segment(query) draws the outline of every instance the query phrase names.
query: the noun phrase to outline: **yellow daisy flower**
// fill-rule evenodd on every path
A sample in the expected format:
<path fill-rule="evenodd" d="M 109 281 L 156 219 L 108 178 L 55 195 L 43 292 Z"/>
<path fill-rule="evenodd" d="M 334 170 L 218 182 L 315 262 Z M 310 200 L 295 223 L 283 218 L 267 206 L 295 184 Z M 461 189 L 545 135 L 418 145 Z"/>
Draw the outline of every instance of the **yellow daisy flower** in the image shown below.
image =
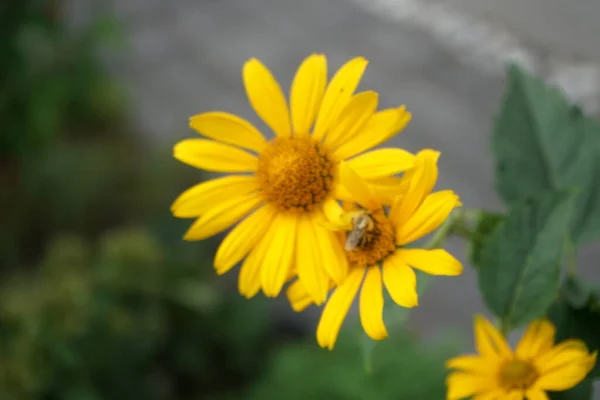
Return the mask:
<path fill-rule="evenodd" d="M 291 85 L 289 108 L 282 90 L 269 70 L 258 59 L 250 59 L 244 64 L 242 76 L 249 102 L 258 115 L 276 136 L 269 141 L 249 122 L 237 116 L 222 112 L 207 112 L 190 118 L 190 126 L 208 139 L 189 139 L 179 142 L 174 148 L 174 157 L 189 165 L 206 170 L 231 174 L 199 184 L 182 193 L 170 208 L 176 217 L 197 219 L 184 236 L 185 240 L 200 240 L 220 233 L 243 219 L 225 238 L 218 249 L 214 262 L 217 274 L 224 274 L 244 258 L 239 277 L 239 291 L 249 299 L 261 289 L 267 297 L 277 297 L 286 281 L 297 274 L 316 304 L 324 302 L 327 295 L 327 280 L 341 282 L 347 274 L 347 265 L 342 250 L 333 233 L 318 223 L 329 204 L 348 195 L 340 184 L 338 173 L 338 163 L 344 159 L 368 182 L 384 188 L 398 183 L 390 177 L 413 167 L 415 155 L 401 149 L 389 148 L 367 151 L 398 133 L 409 122 L 411 115 L 402 107 L 377 111 L 378 94 L 371 91 L 354 94 L 368 63 L 363 57 L 354 58 L 342 66 L 327 85 L 327 62 L 324 55 L 312 54 L 301 63 Z"/>
<path fill-rule="evenodd" d="M 320 346 L 333 349 L 343 322 L 360 288 L 359 310 L 361 323 L 366 333 L 374 340 L 384 340 L 388 335 L 383 319 L 383 286 L 385 286 L 393 301 L 400 306 L 411 308 L 418 305 L 415 268 L 429 274 L 453 276 L 462 274 L 462 264 L 446 251 L 441 249 L 404 248 L 409 244 L 432 232 L 442 224 L 454 208 L 461 205 L 458 196 L 451 190 L 431 192 L 437 180 L 437 160 L 440 154 L 432 150 L 424 150 L 418 154 L 415 168 L 405 174 L 405 193 L 397 197 L 388 212 L 378 201 L 365 181 L 346 163 L 340 164 L 340 177 L 360 208 L 349 212 L 339 209 L 337 219 L 329 212 L 331 221 L 341 221 L 338 227 L 350 269 L 348 276 L 332 293 L 323 311 L 317 330 L 317 339 Z M 301 281 L 296 281 L 287 289 L 287 296 L 294 310 L 301 311 L 312 303 Z M 330 281 L 330 288 L 335 285 Z"/>
<path fill-rule="evenodd" d="M 454 400 L 472 397 L 476 400 L 524 400 L 549 400 L 546 391 L 563 391 L 571 388 L 580 383 L 595 365 L 597 352 L 590 354 L 584 342 L 577 339 L 566 340 L 555 346 L 555 328 L 550 321 L 544 319 L 535 321 L 530 324 L 515 351 L 511 350 L 510 346 L 500 332 L 482 316 L 476 316 L 474 326 L 475 345 L 479 355 L 467 355 L 455 357 L 447 362 L 447 367 L 461 371 L 451 373 L 447 379 L 447 399 Z"/>

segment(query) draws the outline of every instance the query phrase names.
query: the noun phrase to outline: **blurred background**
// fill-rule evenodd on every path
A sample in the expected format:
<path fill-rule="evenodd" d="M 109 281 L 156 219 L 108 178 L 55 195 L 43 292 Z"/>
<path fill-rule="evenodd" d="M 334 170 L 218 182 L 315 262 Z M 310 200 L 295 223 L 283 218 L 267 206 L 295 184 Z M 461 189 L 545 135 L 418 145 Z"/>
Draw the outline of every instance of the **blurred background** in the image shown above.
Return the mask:
<path fill-rule="evenodd" d="M 168 207 L 181 191 L 207 176 L 172 159 L 171 148 L 177 140 L 196 135 L 186 127 L 189 116 L 203 111 L 224 110 L 242 115 L 261 126 L 247 103 L 240 77 L 242 63 L 251 56 L 265 61 L 286 89 L 300 60 L 314 51 L 327 54 L 331 71 L 358 54 L 371 61 L 361 87 L 379 91 L 381 108 L 405 103 L 413 115 L 413 122 L 392 144 L 414 151 L 431 146 L 441 151 L 439 188 L 452 188 L 460 194 L 465 206 L 501 210 L 501 204 L 495 193 L 489 143 L 491 123 L 502 95 L 505 63 L 515 62 L 556 84 L 596 117 L 600 108 L 600 3 L 594 0 L 455 0 L 110 0 L 4 0 L 0 6 L 0 205 L 4 211 L 0 221 L 0 400 L 93 400 L 300 399 L 444 399 L 443 360 L 471 348 L 472 314 L 484 310 L 473 271 L 466 267 L 463 277 L 435 279 L 405 328 L 371 350 L 351 316 L 333 353 L 318 348 L 314 336 L 319 309 L 295 315 L 285 301 L 245 300 L 235 292 L 235 273 L 216 279 L 211 262 L 219 238 L 189 244 L 180 239 L 190 222 L 173 218 Z M 600 272 L 591 270 L 600 248 L 591 246 L 581 254 L 581 273 L 600 280 Z M 451 240 L 450 251 L 466 261 L 464 243 Z"/>

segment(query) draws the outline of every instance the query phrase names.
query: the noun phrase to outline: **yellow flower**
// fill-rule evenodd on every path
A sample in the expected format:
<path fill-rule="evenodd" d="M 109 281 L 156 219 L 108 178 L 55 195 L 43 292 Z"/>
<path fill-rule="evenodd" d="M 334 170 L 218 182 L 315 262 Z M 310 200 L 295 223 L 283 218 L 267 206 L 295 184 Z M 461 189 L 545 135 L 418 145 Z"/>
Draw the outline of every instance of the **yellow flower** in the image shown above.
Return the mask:
<path fill-rule="evenodd" d="M 222 112 L 207 112 L 190 118 L 190 126 L 208 139 L 189 139 L 179 142 L 174 148 L 174 157 L 187 164 L 201 169 L 231 174 L 199 184 L 182 193 L 170 208 L 176 217 L 197 219 L 185 235 L 185 240 L 200 240 L 220 233 L 243 219 L 225 238 L 218 249 L 214 262 L 217 274 L 224 274 L 243 259 L 238 285 L 241 293 L 249 299 L 261 289 L 267 297 L 277 297 L 286 281 L 297 274 L 317 305 L 326 300 L 328 279 L 340 282 L 345 278 L 348 268 L 342 250 L 334 234 L 318 223 L 323 217 L 323 208 L 348 194 L 343 189 L 338 178 L 338 163 L 344 160 L 373 185 L 388 189 L 399 181 L 389 178 L 414 166 L 415 155 L 401 149 L 389 148 L 367 151 L 398 133 L 409 122 L 411 115 L 402 107 L 377 112 L 378 94 L 371 91 L 354 94 L 368 63 L 362 56 L 351 60 L 341 67 L 327 85 L 327 63 L 324 55 L 312 54 L 301 63 L 291 85 L 289 108 L 282 90 L 269 70 L 258 59 L 250 59 L 244 64 L 242 76 L 249 102 L 262 120 L 276 135 L 269 141 L 249 122 L 237 116 Z"/>
<path fill-rule="evenodd" d="M 542 319 L 531 323 L 514 352 L 499 331 L 482 316 L 476 316 L 474 326 L 475 344 L 480 356 L 474 355 L 459 356 L 447 361 L 447 367 L 461 371 L 451 373 L 447 379 L 447 399 L 456 400 L 471 397 L 476 400 L 521 400 L 525 398 L 532 400 L 549 400 L 546 391 L 562 391 L 572 388 L 582 381 L 595 364 L 597 353 L 589 354 L 586 346 L 582 341 L 573 338 L 554 346 L 555 328 L 548 320 Z"/>
<path fill-rule="evenodd" d="M 388 335 L 383 319 L 383 286 L 385 286 L 394 302 L 401 306 L 410 308 L 418 305 L 415 268 L 429 274 L 453 276 L 462 274 L 462 264 L 442 248 L 432 250 L 404 247 L 430 233 L 440 226 L 455 207 L 461 205 L 458 196 L 450 190 L 431 193 L 437 179 L 437 160 L 440 153 L 430 150 L 425 150 L 417 154 L 416 166 L 404 175 L 405 193 L 397 197 L 388 212 L 377 200 L 369 187 L 361 177 L 344 162 L 340 167 L 341 179 L 361 208 L 345 214 L 341 209 L 328 211 L 329 221 L 341 221 L 339 227 L 342 241 L 347 244 L 345 254 L 350 266 L 348 277 L 333 291 L 323 311 L 317 330 L 317 340 L 320 346 L 333 349 L 343 322 L 360 288 L 359 310 L 361 323 L 366 333 L 374 340 L 384 340 Z M 286 292 L 294 310 L 301 311 L 312 303 L 301 281 L 295 281 Z M 365 228 L 358 242 L 352 242 L 353 231 L 360 227 L 362 221 Z M 334 286 L 330 281 L 330 288 Z"/>

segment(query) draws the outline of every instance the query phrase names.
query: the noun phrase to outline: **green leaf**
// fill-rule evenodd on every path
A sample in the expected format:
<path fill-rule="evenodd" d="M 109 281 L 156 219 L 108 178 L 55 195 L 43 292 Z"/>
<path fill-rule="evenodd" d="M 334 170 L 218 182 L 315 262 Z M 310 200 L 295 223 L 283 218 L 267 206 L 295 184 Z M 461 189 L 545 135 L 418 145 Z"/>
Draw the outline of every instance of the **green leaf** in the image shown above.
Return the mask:
<path fill-rule="evenodd" d="M 555 298 L 559 288 L 560 273 L 573 201 L 573 196 L 570 191 L 556 194 L 549 194 L 514 205 L 504 221 L 499 225 L 486 242 L 481 251 L 481 263 L 478 269 L 480 290 L 487 305 L 510 329 L 522 326 L 534 319 L 544 315 Z"/>
<path fill-rule="evenodd" d="M 470 239 L 468 251 L 468 256 L 472 265 L 479 266 L 481 257 L 481 251 L 485 243 L 489 236 L 500 223 L 505 219 L 505 215 L 494 213 L 482 212 L 477 216 L 476 225 L 474 231 L 470 233 Z"/>
<path fill-rule="evenodd" d="M 572 338 L 577 338 L 583 340 L 587 345 L 591 351 L 600 351 L 600 310 L 598 307 L 598 291 L 591 287 L 581 280 L 571 276 L 563 285 L 560 298 L 552 307 L 549 311 L 548 316 L 557 328 L 556 341 L 560 341 Z M 600 376 L 600 364 L 597 362 L 592 374 L 597 377 Z"/>
<path fill-rule="evenodd" d="M 549 191 L 557 191 L 570 187 L 579 188 L 579 193 L 573 215 L 572 236 L 577 245 L 588 242 L 600 233 L 600 139 L 600 125 L 595 121 L 583 115 L 579 107 L 570 105 L 563 95 L 556 89 L 546 86 L 541 79 L 532 76 L 514 66 L 508 70 L 508 86 L 500 113 L 496 121 L 493 136 L 493 149 L 496 159 L 496 178 L 498 191 L 509 204 Z"/>

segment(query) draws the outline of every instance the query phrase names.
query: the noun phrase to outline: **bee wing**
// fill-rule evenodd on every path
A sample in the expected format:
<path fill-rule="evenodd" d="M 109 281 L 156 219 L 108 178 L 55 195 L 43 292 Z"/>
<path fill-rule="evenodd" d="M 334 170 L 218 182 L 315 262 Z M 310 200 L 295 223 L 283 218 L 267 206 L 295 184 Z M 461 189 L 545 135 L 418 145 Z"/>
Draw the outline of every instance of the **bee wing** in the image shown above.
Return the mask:
<path fill-rule="evenodd" d="M 365 231 L 364 229 L 354 229 L 348 233 L 345 244 L 345 251 L 351 251 L 358 246 Z"/>

